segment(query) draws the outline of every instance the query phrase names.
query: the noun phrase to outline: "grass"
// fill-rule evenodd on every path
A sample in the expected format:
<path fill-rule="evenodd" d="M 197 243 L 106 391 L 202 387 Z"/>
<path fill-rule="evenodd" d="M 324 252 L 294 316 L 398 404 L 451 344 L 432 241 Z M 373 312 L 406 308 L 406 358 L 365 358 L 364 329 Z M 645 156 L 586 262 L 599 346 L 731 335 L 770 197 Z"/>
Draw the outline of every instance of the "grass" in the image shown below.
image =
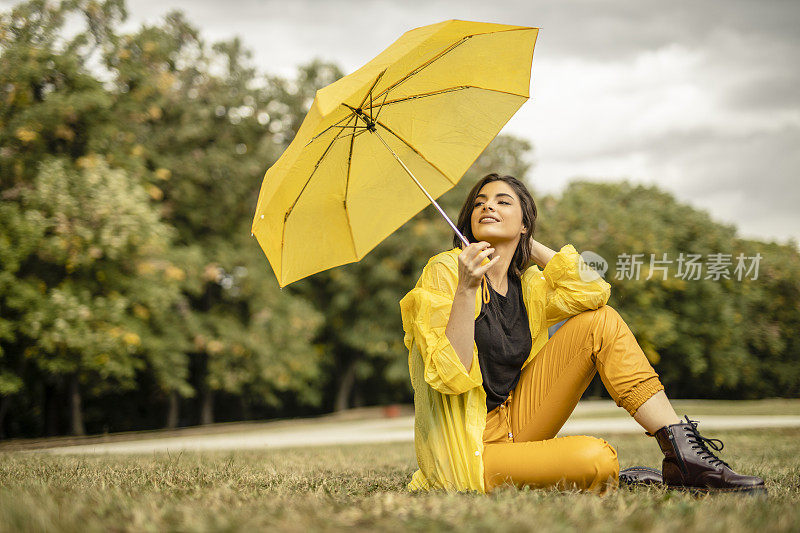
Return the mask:
<path fill-rule="evenodd" d="M 721 456 L 739 471 L 765 477 L 770 496 L 763 498 L 729 495 L 698 497 L 658 489 L 618 490 L 601 496 L 566 492 L 505 488 L 488 495 L 432 493 L 419 495 L 407 493 L 404 487 L 416 467 L 412 443 L 404 443 L 228 452 L 200 452 L 138 456 L 53 456 L 41 453 L 10 452 L 0 454 L 0 531 L 224 531 L 274 528 L 288 531 L 358 529 L 400 531 L 418 529 L 438 531 L 469 530 L 623 531 L 628 530 L 671 531 L 679 530 L 726 531 L 797 531 L 800 526 L 800 428 L 740 432 L 717 431 L 706 436 L 724 439 L 726 449 Z M 622 468 L 636 464 L 656 466 L 662 457 L 654 441 L 642 435 L 600 435 L 617 447 Z"/>

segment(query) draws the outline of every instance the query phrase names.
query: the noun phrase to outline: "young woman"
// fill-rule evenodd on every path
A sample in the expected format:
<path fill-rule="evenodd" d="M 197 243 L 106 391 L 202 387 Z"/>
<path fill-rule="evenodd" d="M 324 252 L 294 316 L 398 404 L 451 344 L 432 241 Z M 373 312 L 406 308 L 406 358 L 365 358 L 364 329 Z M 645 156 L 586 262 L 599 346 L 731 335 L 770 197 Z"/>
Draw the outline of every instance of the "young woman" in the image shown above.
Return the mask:
<path fill-rule="evenodd" d="M 415 393 L 415 447 L 419 467 L 407 487 L 412 491 L 438 489 L 489 492 L 500 484 L 600 491 L 617 483 L 620 475 L 616 451 L 604 440 L 588 436 L 555 437 L 597 371 L 616 404 L 624 408 L 658 443 L 665 457 L 662 466 L 663 482 L 669 486 L 699 490 L 764 492 L 762 478 L 737 474 L 707 448 L 720 450 L 722 442 L 701 436 L 694 421 L 678 419 L 657 376 L 621 315 L 607 304 L 611 286 L 584 263 L 571 243 L 556 252 L 533 239 L 537 210 L 527 187 L 514 177 L 489 174 L 473 187 L 460 213 L 457 228 L 472 243 L 464 248 L 454 235 L 454 248 L 430 258 L 414 288 L 400 302 L 412 383 Z M 643 469 L 627 473 L 628 481 L 662 481 L 657 471 Z M 562 323 L 551 338 L 547 328 Z"/>

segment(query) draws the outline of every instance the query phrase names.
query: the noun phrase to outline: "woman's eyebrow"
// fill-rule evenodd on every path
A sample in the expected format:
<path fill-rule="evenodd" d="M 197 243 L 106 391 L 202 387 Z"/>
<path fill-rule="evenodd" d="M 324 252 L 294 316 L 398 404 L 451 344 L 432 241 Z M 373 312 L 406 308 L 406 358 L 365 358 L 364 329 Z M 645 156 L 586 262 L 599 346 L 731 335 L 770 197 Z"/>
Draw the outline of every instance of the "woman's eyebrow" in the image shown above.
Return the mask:
<path fill-rule="evenodd" d="M 509 194 L 505 193 L 498 193 L 494 195 L 496 196 L 494 197 L 505 196 L 511 198 L 513 201 L 513 196 Z M 484 194 L 481 193 L 481 194 L 476 195 L 476 199 L 479 198 L 488 198 L 488 196 Z"/>

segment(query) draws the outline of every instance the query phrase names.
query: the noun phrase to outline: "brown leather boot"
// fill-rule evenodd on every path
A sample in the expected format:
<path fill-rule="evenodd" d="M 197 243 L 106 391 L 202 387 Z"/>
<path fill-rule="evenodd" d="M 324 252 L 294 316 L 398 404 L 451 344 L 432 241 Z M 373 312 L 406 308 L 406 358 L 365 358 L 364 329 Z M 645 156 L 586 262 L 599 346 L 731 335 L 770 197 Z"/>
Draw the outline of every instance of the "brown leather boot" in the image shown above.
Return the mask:
<path fill-rule="evenodd" d="M 691 420 L 686 416 L 686 422 L 665 426 L 656 432 L 655 436 L 664 455 L 662 470 L 664 484 L 671 488 L 685 489 L 701 492 L 740 492 L 766 494 L 763 479 L 755 476 L 742 475 L 734 472 L 728 464 L 720 459 L 709 450 L 709 446 L 716 451 L 722 451 L 724 444 L 718 439 L 709 439 L 701 436 L 697 429 L 697 421 Z"/>

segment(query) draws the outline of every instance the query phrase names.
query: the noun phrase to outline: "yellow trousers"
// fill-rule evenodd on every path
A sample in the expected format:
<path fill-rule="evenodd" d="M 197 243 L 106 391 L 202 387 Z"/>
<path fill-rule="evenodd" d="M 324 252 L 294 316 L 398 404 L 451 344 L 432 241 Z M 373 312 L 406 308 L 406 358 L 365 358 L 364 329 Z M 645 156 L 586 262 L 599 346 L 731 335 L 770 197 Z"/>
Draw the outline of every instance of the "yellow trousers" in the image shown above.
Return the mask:
<path fill-rule="evenodd" d="M 484 437 L 484 479 L 487 492 L 504 483 L 520 486 L 601 491 L 618 483 L 619 467 L 616 450 L 603 439 L 587 436 L 555 437 L 574 409 L 596 372 L 600 373 L 602 381 L 616 403 L 633 415 L 640 405 L 664 387 L 620 314 L 608 304 L 597 309 L 583 312 L 570 318 L 559 328 L 522 372 L 518 383 L 505 402 L 488 413 Z"/>

